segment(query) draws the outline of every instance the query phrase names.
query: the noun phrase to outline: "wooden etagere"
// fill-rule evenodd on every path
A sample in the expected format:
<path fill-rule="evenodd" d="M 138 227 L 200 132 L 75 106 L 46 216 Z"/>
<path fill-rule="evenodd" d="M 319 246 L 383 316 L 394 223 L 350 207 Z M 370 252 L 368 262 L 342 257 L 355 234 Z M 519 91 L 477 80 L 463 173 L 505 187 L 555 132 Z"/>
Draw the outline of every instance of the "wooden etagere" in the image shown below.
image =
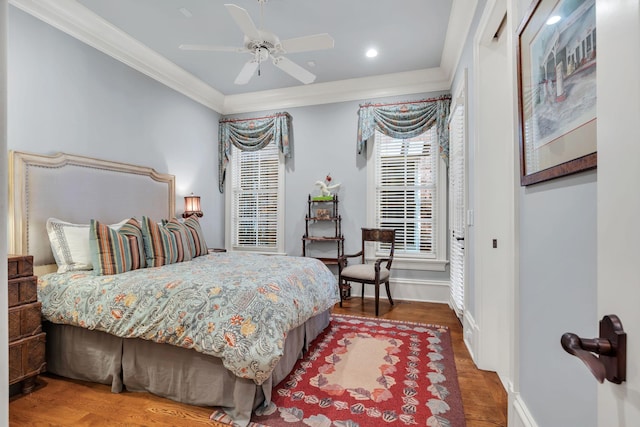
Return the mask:
<path fill-rule="evenodd" d="M 341 228 L 341 217 L 339 213 L 339 203 L 338 196 L 334 195 L 329 199 L 316 199 L 309 195 L 307 202 L 308 206 L 305 221 L 305 233 L 302 238 L 302 256 L 313 256 L 309 254 L 314 244 L 321 243 L 332 243 L 335 245 L 336 257 L 315 257 L 329 265 L 337 265 L 339 259 L 344 253 L 344 239 Z M 323 227 L 324 232 L 331 230 L 332 234 L 321 236 L 316 234 L 320 228 L 313 225 L 333 223 L 332 227 Z M 315 249 L 321 249 L 317 246 Z"/>

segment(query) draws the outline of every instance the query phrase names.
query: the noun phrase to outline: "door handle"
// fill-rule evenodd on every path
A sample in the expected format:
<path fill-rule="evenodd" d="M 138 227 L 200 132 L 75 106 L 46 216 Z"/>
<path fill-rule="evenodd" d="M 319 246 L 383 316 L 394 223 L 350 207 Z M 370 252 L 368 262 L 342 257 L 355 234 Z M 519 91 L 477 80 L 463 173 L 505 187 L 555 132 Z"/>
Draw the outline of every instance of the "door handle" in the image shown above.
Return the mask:
<path fill-rule="evenodd" d="M 561 344 L 565 351 L 579 358 L 601 384 L 606 379 L 611 382 L 619 384 L 626 380 L 626 334 L 619 319 L 616 315 L 606 315 L 600 322 L 600 338 L 584 339 L 573 333 L 564 333 L 561 338 Z"/>

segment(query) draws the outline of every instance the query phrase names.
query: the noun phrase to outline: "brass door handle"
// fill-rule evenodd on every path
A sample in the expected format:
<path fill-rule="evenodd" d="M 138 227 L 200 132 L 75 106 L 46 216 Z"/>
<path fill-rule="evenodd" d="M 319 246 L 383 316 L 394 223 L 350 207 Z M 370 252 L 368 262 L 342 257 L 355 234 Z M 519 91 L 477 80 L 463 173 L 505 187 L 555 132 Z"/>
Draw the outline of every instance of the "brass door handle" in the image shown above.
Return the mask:
<path fill-rule="evenodd" d="M 584 339 L 573 333 L 565 333 L 561 338 L 561 345 L 567 352 L 579 358 L 601 384 L 606 379 L 611 382 L 619 384 L 626 380 L 626 334 L 619 319 L 616 315 L 606 315 L 600 322 L 600 338 Z"/>

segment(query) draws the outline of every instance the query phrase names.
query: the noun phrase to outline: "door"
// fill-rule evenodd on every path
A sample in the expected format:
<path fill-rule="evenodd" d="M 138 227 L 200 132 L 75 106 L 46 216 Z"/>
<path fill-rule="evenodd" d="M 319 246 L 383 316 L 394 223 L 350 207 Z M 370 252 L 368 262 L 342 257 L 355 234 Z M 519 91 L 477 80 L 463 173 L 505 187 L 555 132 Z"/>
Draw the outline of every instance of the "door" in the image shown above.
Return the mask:
<path fill-rule="evenodd" d="M 449 127 L 450 145 L 449 168 L 449 206 L 450 264 L 451 292 L 450 303 L 458 317 L 462 319 L 464 313 L 465 277 L 466 264 L 465 249 L 466 223 L 466 176 L 465 172 L 466 166 L 466 107 L 466 69 L 459 88 L 454 91 L 454 96 L 452 101 Z"/>
<path fill-rule="evenodd" d="M 479 24 L 474 43 L 474 81 L 482 83 L 475 84 L 472 98 L 474 114 L 473 151 L 467 154 L 473 157 L 474 170 L 468 181 L 473 188 L 472 204 L 473 210 L 473 239 L 471 251 L 473 255 L 473 292 L 467 312 L 467 317 L 473 316 L 476 323 L 474 361 L 480 369 L 496 371 L 506 385 L 513 376 L 510 358 L 513 351 L 513 316 L 515 269 L 515 217 L 515 189 L 517 185 L 515 173 L 515 152 L 513 114 L 513 88 L 504 82 L 510 81 L 512 57 L 509 43 L 510 31 L 500 31 L 500 24 L 506 16 L 506 1 L 497 0 L 488 4 Z"/>
<path fill-rule="evenodd" d="M 619 316 L 627 334 L 627 380 L 620 385 L 606 382 L 598 387 L 598 427 L 620 426 L 625 427 L 637 426 L 640 421 L 640 271 L 638 267 L 640 260 L 640 190 L 640 127 L 638 121 L 640 114 L 640 10 L 638 0 L 596 0 L 597 47 L 598 129 L 597 213 L 598 217 L 598 315 L 615 314 Z"/>

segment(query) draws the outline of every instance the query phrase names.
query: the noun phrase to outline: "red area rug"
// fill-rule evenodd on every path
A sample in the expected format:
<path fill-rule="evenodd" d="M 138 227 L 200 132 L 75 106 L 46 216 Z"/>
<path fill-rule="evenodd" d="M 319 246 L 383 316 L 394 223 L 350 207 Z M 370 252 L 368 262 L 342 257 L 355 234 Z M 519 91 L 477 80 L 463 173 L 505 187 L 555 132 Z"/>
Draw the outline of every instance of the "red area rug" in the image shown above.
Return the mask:
<path fill-rule="evenodd" d="M 464 416 L 449 333 L 446 327 L 415 323 L 340 315 L 332 315 L 331 324 L 324 333 L 315 340 L 306 356 L 296 364 L 291 374 L 274 389 L 271 404 L 252 416 L 251 427 L 311 426 L 318 427 L 412 426 L 447 427 L 465 426 Z M 224 422 L 219 413 L 213 413 L 212 419 Z"/>

